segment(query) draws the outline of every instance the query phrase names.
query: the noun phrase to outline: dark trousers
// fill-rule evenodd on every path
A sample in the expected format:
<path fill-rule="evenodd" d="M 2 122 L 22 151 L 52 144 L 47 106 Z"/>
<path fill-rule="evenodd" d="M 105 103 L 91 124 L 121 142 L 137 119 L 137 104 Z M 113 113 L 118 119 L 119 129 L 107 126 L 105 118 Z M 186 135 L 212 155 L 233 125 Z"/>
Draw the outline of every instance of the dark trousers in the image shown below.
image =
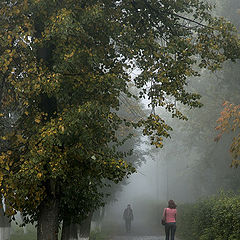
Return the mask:
<path fill-rule="evenodd" d="M 125 220 L 125 224 L 126 232 L 129 233 L 131 232 L 131 220 Z"/>
<path fill-rule="evenodd" d="M 171 236 L 170 240 L 175 240 L 174 239 L 174 238 L 176 230 L 176 223 L 166 223 L 165 228 L 166 240 L 169 240 L 169 236 L 171 235 Z"/>

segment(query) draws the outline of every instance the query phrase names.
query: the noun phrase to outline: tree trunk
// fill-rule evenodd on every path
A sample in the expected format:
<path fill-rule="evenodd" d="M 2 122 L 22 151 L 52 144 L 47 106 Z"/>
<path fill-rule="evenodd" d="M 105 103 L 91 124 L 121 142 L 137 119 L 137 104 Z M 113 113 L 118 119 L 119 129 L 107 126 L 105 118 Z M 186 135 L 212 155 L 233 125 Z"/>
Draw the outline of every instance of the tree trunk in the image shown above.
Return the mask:
<path fill-rule="evenodd" d="M 37 240 L 57 240 L 58 238 L 58 221 L 59 205 L 58 201 L 55 198 L 54 200 L 46 201 L 41 204 L 40 208 L 40 212 L 38 220 L 37 233 Z"/>
<path fill-rule="evenodd" d="M 74 223 L 69 224 L 68 225 L 66 221 L 63 221 L 62 233 L 61 240 L 77 240 L 78 238 L 78 233 L 77 235 L 78 229 L 78 228 L 77 224 L 72 224 Z"/>
<path fill-rule="evenodd" d="M 101 207 L 97 209 L 93 214 L 91 225 L 91 230 L 96 231 L 97 231 L 101 232 L 102 230 L 102 223 L 105 213 L 105 208 L 103 207 Z"/>
<path fill-rule="evenodd" d="M 105 209 L 104 207 L 100 207 L 100 208 L 96 210 L 93 214 L 93 215 L 91 223 L 91 230 L 96 231 L 97 231 L 101 232 L 102 224 L 103 219 L 105 214 Z"/>
<path fill-rule="evenodd" d="M 80 232 L 78 240 L 89 240 L 90 233 L 91 227 L 91 222 L 93 213 L 90 213 L 88 217 L 83 221 L 82 222 L 80 225 Z"/>
<path fill-rule="evenodd" d="M 3 206 L 2 199 L 0 201 L 0 240 L 10 240 L 10 229 L 11 227 L 10 218 L 5 215 Z"/>
<path fill-rule="evenodd" d="M 91 225 L 92 213 L 90 213 L 88 217 L 80 224 L 74 224 L 76 223 L 67 224 L 64 220 L 63 224 L 61 240 L 89 240 L 90 231 Z"/>

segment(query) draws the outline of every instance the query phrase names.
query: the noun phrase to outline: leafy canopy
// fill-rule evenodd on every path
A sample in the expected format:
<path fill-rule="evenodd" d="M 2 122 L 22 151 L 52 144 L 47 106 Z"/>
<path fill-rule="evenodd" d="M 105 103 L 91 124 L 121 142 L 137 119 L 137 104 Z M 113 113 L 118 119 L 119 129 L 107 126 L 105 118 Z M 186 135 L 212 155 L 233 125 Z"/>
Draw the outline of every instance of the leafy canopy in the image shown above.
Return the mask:
<path fill-rule="evenodd" d="M 221 67 L 222 63 L 228 59 L 234 60 L 239 57 L 239 40 L 235 28 L 222 18 L 211 17 L 211 6 L 203 0 L 129 0 L 123 1 L 97 0 L 57 0 L 53 1 L 41 0 L 19 0 L 14 2 L 5 0 L 0 2 L 0 64 L 2 143 L 4 147 L 0 157 L 0 175 L 1 191 L 10 207 L 9 213 L 19 210 L 35 218 L 38 213 L 40 204 L 49 199 L 58 199 L 61 205 L 60 218 L 64 218 L 65 214 L 83 215 L 101 202 L 100 188 L 105 178 L 117 182 L 135 170 L 123 160 L 124 155 L 116 150 L 119 143 L 116 132 L 122 124 L 143 128 L 143 134 L 150 136 L 151 144 L 161 148 L 163 137 L 168 137 L 170 128 L 154 110 L 157 106 L 165 107 L 176 118 L 187 119 L 177 108 L 177 102 L 194 108 L 201 106 L 199 94 L 187 92 L 188 77 L 199 76 L 202 67 L 214 71 Z M 139 97 L 149 98 L 152 112 L 149 116 L 138 121 L 129 121 L 119 116 L 117 112 L 120 104 L 119 96 L 123 93 L 130 98 L 134 96 L 127 90 L 130 81 L 139 89 Z M 130 72 L 136 68 L 141 73 L 132 80 Z M 4 128 L 4 122 L 12 122 L 9 128 Z M 67 205 L 69 211 L 63 212 Z"/>
<path fill-rule="evenodd" d="M 221 115 L 218 119 L 217 121 L 218 125 L 215 130 L 219 131 L 219 133 L 215 139 L 215 141 L 219 141 L 223 135 L 223 134 L 227 132 L 231 132 L 234 134 L 231 145 L 229 150 L 231 154 L 232 158 L 232 162 L 231 166 L 238 167 L 240 163 L 240 131 L 239 133 L 240 127 L 240 105 L 235 105 L 229 102 L 224 102 L 223 107 L 224 105 L 224 108 L 221 113 Z"/>

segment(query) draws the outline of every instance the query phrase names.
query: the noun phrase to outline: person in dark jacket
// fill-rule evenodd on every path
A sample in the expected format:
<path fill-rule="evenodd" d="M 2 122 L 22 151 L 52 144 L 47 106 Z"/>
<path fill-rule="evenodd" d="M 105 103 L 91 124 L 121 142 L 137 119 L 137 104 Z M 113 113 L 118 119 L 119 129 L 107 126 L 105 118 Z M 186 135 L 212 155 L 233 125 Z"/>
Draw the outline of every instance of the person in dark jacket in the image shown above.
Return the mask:
<path fill-rule="evenodd" d="M 126 209 L 125 209 L 123 214 L 123 218 L 125 222 L 125 224 L 126 232 L 129 233 L 131 232 L 131 221 L 133 221 L 133 211 L 130 204 L 128 204 Z"/>

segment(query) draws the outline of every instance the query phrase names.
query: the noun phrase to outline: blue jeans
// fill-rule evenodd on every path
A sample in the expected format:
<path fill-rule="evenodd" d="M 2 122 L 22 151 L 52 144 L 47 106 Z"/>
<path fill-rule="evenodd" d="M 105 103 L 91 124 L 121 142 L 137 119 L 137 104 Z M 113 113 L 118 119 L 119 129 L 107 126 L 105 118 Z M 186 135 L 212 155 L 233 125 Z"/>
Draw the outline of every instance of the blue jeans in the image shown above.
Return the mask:
<path fill-rule="evenodd" d="M 174 240 L 174 238 L 176 230 L 176 222 L 172 222 L 174 223 L 166 223 L 165 228 L 165 230 L 166 238 L 164 239 L 169 240 L 169 235 L 171 235 L 171 236 L 170 240 Z"/>

